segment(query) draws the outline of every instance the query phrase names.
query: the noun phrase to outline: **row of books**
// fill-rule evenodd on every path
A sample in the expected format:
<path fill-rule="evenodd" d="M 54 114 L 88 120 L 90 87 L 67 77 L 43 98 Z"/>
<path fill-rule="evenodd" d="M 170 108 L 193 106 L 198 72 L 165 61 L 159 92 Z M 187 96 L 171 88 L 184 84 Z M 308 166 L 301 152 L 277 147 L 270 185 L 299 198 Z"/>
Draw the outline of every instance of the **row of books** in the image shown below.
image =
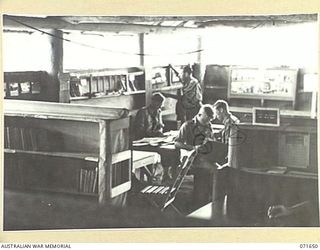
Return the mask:
<path fill-rule="evenodd" d="M 97 193 L 98 181 L 98 168 L 92 169 L 87 169 L 81 168 L 83 169 L 80 169 L 79 189 L 79 192 L 86 193 Z"/>
<path fill-rule="evenodd" d="M 120 91 L 125 92 L 133 92 L 141 89 L 139 86 L 142 79 L 133 75 L 125 76 L 127 75 L 113 75 L 115 76 L 93 77 L 90 81 L 90 78 L 82 78 L 80 79 L 75 77 L 74 76 L 70 82 L 70 96 L 72 97 L 89 96 L 93 96 L 108 95 L 108 94 Z"/>
<path fill-rule="evenodd" d="M 4 148 L 13 149 L 18 149 L 30 151 L 44 150 L 48 150 L 48 143 L 45 142 L 48 140 L 48 131 L 44 129 L 40 128 L 18 127 L 8 127 L 8 126 L 4 128 Z"/>

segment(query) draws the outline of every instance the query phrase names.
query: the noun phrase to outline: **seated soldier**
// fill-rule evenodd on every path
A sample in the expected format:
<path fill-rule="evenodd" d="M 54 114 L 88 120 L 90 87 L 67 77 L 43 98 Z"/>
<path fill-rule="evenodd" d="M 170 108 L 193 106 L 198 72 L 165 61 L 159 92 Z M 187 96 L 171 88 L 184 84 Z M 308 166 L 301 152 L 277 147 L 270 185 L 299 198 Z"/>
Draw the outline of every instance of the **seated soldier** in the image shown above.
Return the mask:
<path fill-rule="evenodd" d="M 182 149 L 190 151 L 195 149 L 198 153 L 193 163 L 192 170 L 194 174 L 194 202 L 197 207 L 201 206 L 210 202 L 212 190 L 213 177 L 214 167 L 212 162 L 208 160 L 207 156 L 209 152 L 207 152 L 207 143 L 208 139 L 213 137 L 213 133 L 210 121 L 213 119 L 214 113 L 211 105 L 206 105 L 202 105 L 197 115 L 191 120 L 185 122 L 181 127 L 178 135 L 175 142 L 175 148 Z"/>
<path fill-rule="evenodd" d="M 151 103 L 148 107 L 144 107 L 138 111 L 138 112 L 135 119 L 133 135 L 136 140 L 139 139 L 146 137 L 156 137 L 163 136 L 163 129 L 164 125 L 162 121 L 161 107 L 162 107 L 165 100 L 164 96 L 160 93 L 154 93 L 151 99 Z"/>

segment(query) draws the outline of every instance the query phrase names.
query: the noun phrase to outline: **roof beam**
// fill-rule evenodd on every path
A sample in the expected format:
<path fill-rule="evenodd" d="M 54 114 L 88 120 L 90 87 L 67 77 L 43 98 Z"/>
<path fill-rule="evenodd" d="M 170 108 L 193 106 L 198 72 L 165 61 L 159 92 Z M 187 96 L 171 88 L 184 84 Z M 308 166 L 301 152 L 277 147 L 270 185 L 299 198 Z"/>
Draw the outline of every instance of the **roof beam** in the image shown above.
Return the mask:
<path fill-rule="evenodd" d="M 275 19 L 298 20 L 303 21 L 317 21 L 317 14 L 291 14 L 287 15 L 255 15 L 227 16 L 60 16 L 64 20 L 73 23 L 81 23 L 83 22 L 98 23 L 102 22 L 107 23 L 123 23 L 146 22 L 150 22 L 173 21 L 192 21 L 203 22 L 215 20 L 228 21 L 246 20 L 257 21 L 263 21 L 270 18 Z"/>
<path fill-rule="evenodd" d="M 79 24 L 70 23 L 57 17 L 48 17 L 44 18 L 34 17 L 14 16 L 4 15 L 3 24 L 4 28 L 22 28 L 26 29 L 26 25 L 34 27 L 38 29 L 54 29 L 70 31 L 93 31 L 102 32 L 125 33 L 143 33 L 150 34 L 167 33 L 183 31 L 194 31 L 198 29 L 193 28 L 181 27 L 161 26 L 138 24 L 110 23 L 77 23 Z"/>

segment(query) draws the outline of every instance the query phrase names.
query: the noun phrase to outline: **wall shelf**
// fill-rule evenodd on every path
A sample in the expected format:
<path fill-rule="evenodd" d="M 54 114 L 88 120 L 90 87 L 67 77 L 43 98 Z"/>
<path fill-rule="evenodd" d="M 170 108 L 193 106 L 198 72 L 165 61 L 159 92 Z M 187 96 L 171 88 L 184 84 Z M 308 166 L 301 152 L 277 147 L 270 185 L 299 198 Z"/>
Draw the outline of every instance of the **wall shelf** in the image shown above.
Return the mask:
<path fill-rule="evenodd" d="M 154 89 L 151 90 L 154 92 L 164 91 L 177 90 L 182 88 L 182 84 L 175 84 L 177 85 L 163 87 Z"/>
<path fill-rule="evenodd" d="M 308 118 L 312 119 L 311 116 L 311 112 L 309 111 L 290 110 L 280 110 L 280 115 L 286 117 L 295 117 Z M 231 112 L 240 113 L 252 113 L 252 108 L 246 107 L 239 107 L 231 106 L 230 109 Z"/>
<path fill-rule="evenodd" d="M 97 162 L 99 158 L 97 154 L 84 153 L 64 152 L 53 152 L 37 151 L 33 151 L 17 149 L 11 149 L 5 148 L 4 151 L 4 153 L 9 154 L 18 154 L 35 155 L 44 156 L 61 157 L 66 158 L 79 159 L 88 161 Z"/>

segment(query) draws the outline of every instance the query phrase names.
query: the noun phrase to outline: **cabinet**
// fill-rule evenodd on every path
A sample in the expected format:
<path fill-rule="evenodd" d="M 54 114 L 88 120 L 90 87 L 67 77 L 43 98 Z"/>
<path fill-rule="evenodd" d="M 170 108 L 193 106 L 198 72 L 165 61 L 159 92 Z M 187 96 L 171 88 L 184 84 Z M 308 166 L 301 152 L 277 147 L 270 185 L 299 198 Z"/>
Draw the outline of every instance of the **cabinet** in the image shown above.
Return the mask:
<path fill-rule="evenodd" d="M 318 128 L 309 126 L 294 126 L 282 123 L 279 127 L 274 127 L 260 126 L 249 124 L 241 124 L 237 126 L 238 134 L 237 138 L 238 142 L 235 149 L 237 166 L 239 168 L 249 168 L 265 170 L 276 167 L 285 167 L 288 169 L 288 173 L 297 171 L 301 175 L 308 175 L 308 173 L 317 173 L 318 169 L 317 148 L 316 137 Z"/>
<path fill-rule="evenodd" d="M 234 190 L 227 199 L 230 206 L 230 214 L 243 222 L 245 226 L 256 226 L 267 225 L 274 226 L 267 216 L 268 206 L 281 204 L 287 206 L 292 206 L 307 200 L 312 202 L 312 212 L 306 212 L 298 215 L 298 221 L 293 220 L 292 216 L 287 222 L 289 226 L 319 226 L 318 191 L 318 177 L 317 138 L 317 130 L 316 126 L 295 126 L 283 123 L 278 127 L 256 126 L 249 124 L 242 124 L 238 125 L 237 143 L 233 148 L 236 153 L 234 161 L 238 169 L 238 176 L 233 180 Z"/>
<path fill-rule="evenodd" d="M 129 130 L 130 118 L 126 109 L 97 107 L 57 103 L 53 103 L 30 101 L 4 100 L 4 182 L 5 188 L 16 188 L 26 190 L 36 190 L 54 192 L 59 192 L 89 197 L 103 203 L 129 190 L 131 186 L 132 155 Z"/>
<path fill-rule="evenodd" d="M 296 93 L 298 69 L 282 68 L 265 68 L 267 69 L 260 68 L 232 67 L 230 70 L 230 76 L 228 88 L 228 98 L 260 99 L 262 100 L 271 100 L 290 101 L 293 103 L 293 107 L 295 107 Z"/>

